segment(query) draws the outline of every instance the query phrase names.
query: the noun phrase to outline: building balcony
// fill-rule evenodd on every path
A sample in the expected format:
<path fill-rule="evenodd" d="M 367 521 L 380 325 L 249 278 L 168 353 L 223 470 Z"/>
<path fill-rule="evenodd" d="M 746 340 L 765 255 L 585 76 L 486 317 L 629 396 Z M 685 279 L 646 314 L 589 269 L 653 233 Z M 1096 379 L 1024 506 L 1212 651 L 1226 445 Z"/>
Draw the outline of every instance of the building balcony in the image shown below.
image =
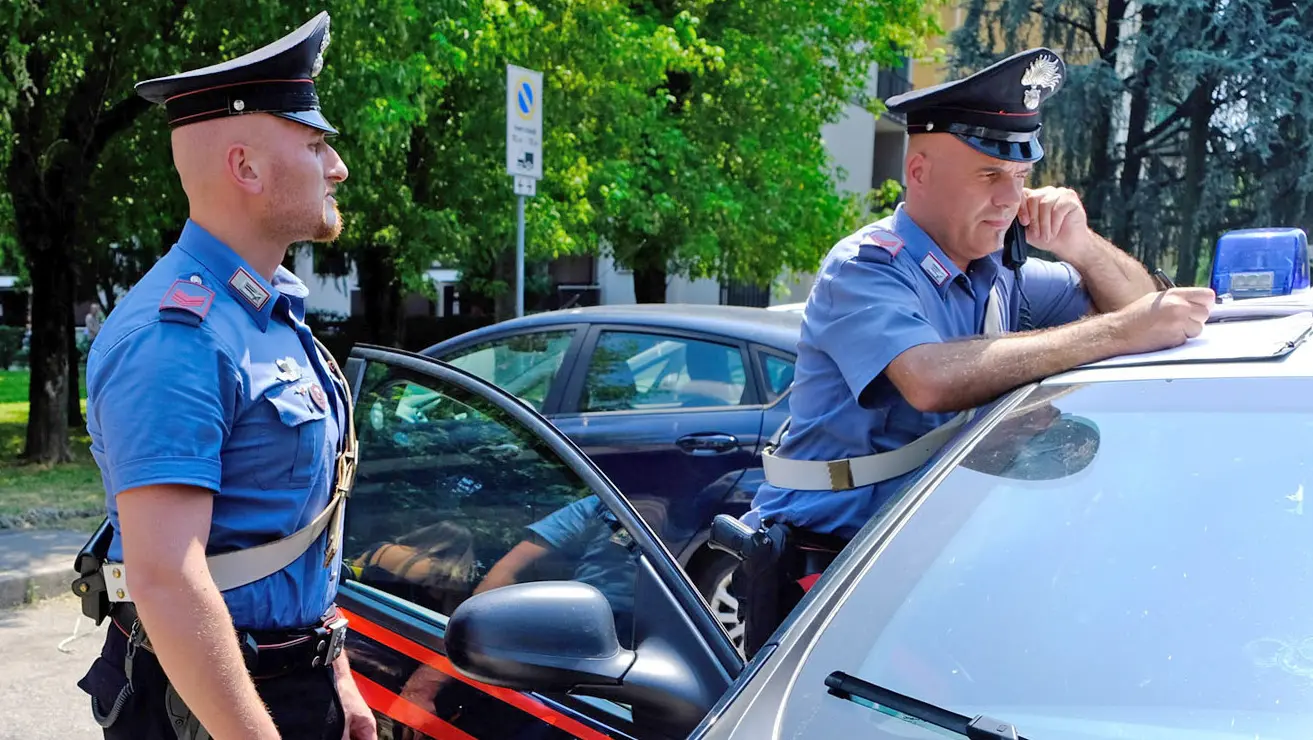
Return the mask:
<path fill-rule="evenodd" d="M 909 78 L 906 59 L 904 59 L 902 65 L 896 68 L 881 68 L 877 71 L 876 90 L 877 97 L 882 101 L 886 101 L 891 97 L 907 92 L 912 89 L 912 84 Z M 885 116 L 900 123 L 905 124 L 905 117 L 900 114 L 896 114 L 886 112 Z"/>

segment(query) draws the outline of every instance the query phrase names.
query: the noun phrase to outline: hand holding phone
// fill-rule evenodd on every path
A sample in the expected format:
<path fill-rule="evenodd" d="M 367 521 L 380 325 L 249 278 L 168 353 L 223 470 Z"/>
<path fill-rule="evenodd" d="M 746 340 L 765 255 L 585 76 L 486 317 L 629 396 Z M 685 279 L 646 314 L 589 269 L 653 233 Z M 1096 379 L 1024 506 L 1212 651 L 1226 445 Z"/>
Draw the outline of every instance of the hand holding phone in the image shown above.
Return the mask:
<path fill-rule="evenodd" d="M 1004 236 L 1003 249 L 1003 263 L 1006 268 L 1015 270 L 1023 264 L 1027 257 L 1028 243 L 1025 236 L 1025 229 L 1019 218 L 1014 220 Z"/>

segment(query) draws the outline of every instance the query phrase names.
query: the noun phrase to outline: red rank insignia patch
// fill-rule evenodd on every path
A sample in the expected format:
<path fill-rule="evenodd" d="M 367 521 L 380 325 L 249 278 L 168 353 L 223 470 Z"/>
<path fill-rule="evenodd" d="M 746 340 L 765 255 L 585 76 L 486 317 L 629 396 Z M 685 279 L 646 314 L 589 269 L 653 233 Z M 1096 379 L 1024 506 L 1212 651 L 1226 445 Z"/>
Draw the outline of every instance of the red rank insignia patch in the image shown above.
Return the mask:
<path fill-rule="evenodd" d="M 903 239 L 893 232 L 883 229 L 878 228 L 869 232 L 864 235 L 861 243 L 864 245 L 869 244 L 885 249 L 892 256 L 896 256 L 903 247 L 904 243 Z"/>
<path fill-rule="evenodd" d="M 188 280 L 178 279 L 173 284 L 166 292 L 160 304 L 160 311 L 168 309 L 180 310 L 193 314 L 200 319 L 205 319 L 213 303 L 215 292 L 203 284 L 192 282 Z"/>

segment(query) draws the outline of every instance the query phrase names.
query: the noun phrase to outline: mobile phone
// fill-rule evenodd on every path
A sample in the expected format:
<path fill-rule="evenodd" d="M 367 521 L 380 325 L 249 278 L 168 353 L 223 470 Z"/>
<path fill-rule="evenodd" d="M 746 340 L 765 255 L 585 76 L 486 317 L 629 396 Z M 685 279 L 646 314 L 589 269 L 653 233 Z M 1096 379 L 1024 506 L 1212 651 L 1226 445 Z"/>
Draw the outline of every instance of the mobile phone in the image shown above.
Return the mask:
<path fill-rule="evenodd" d="M 1027 258 L 1028 243 L 1025 237 L 1025 228 L 1018 218 L 1014 220 L 1004 237 L 1003 250 L 1003 263 L 1006 268 L 1015 270 L 1023 264 Z"/>

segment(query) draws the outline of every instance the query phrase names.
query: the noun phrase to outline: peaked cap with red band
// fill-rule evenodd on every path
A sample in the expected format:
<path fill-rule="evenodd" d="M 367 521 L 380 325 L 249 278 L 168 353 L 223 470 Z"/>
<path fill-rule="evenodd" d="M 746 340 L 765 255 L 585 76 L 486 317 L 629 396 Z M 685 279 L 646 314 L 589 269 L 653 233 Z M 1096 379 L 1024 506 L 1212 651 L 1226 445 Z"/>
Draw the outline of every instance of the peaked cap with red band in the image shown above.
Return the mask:
<path fill-rule="evenodd" d="M 275 42 L 237 58 L 199 69 L 141 82 L 135 86 L 137 94 L 152 103 L 164 105 L 171 127 L 227 116 L 255 113 L 268 113 L 332 134 L 338 132 L 321 114 L 314 79 L 322 69 L 329 40 L 330 19 L 327 12 L 321 12 L 299 28 Z"/>
<path fill-rule="evenodd" d="M 952 133 L 973 148 L 991 157 L 1015 162 L 1033 162 L 1043 157 L 1043 149 L 1038 139 L 1041 104 L 1061 88 L 1066 76 L 1065 63 L 1055 51 L 1041 47 L 1015 54 L 965 78 L 909 92 L 889 98 L 886 102 L 889 112 L 906 116 L 908 134 L 931 133 Z"/>

